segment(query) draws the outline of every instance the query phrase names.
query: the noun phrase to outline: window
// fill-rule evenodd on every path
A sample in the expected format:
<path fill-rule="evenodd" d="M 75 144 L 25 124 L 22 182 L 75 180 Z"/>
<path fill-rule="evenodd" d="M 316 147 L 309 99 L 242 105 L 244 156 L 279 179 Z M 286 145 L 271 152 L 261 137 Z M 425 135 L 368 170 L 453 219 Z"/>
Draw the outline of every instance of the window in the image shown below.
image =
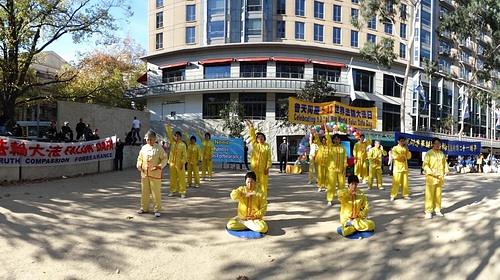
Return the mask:
<path fill-rule="evenodd" d="M 377 26 L 377 24 L 376 17 L 373 17 L 367 22 L 367 26 L 369 29 L 376 30 Z"/>
<path fill-rule="evenodd" d="M 421 21 L 423 25 L 430 26 L 431 24 L 431 14 L 428 12 L 424 10 L 422 10 L 422 12 Z"/>
<path fill-rule="evenodd" d="M 187 5 L 186 8 L 186 21 L 195 21 L 196 19 L 196 14 L 195 5 Z"/>
<path fill-rule="evenodd" d="M 406 45 L 402 43 L 400 43 L 399 50 L 399 57 L 403 59 L 406 59 Z"/>
<path fill-rule="evenodd" d="M 295 38 L 303 40 L 304 38 L 304 23 L 302 22 L 295 22 Z"/>
<path fill-rule="evenodd" d="M 226 105 L 230 103 L 230 93 L 215 93 L 211 94 L 203 94 L 203 119 L 220 119 L 219 112 L 223 110 Z"/>
<path fill-rule="evenodd" d="M 449 55 L 450 53 L 451 48 L 449 44 L 444 41 L 440 41 L 439 52 L 439 54 Z"/>
<path fill-rule="evenodd" d="M 396 81 L 394 76 L 392 75 L 384 75 L 383 94 L 383 95 L 397 97 L 401 97 L 401 93 L 402 87 L 404 80 L 403 78 L 396 77 Z"/>
<path fill-rule="evenodd" d="M 333 43 L 336 44 L 341 44 L 341 28 L 335 27 L 333 29 Z"/>
<path fill-rule="evenodd" d="M 423 0 L 421 1 L 423 6 L 431 7 L 431 0 Z"/>
<path fill-rule="evenodd" d="M 406 31 L 407 25 L 403 23 L 400 23 L 400 37 L 406 39 Z"/>
<path fill-rule="evenodd" d="M 249 35 L 261 35 L 262 32 L 261 19 L 247 19 L 246 28 L 246 34 Z"/>
<path fill-rule="evenodd" d="M 333 21 L 337 22 L 341 22 L 342 20 L 342 6 L 337 5 L 333 5 Z"/>
<path fill-rule="evenodd" d="M 369 93 L 373 93 L 373 90 L 374 72 L 366 71 L 355 69 L 353 69 L 353 75 L 354 89 L 357 91 L 361 91 Z"/>
<path fill-rule="evenodd" d="M 181 81 L 185 80 L 185 68 L 177 68 L 173 69 L 163 69 L 162 74 L 162 82 L 165 83 L 170 83 L 174 82 Z"/>
<path fill-rule="evenodd" d="M 195 43 L 195 27 L 186 27 L 186 43 L 188 44 Z"/>
<path fill-rule="evenodd" d="M 240 65 L 240 77 L 250 78 L 251 77 L 266 77 L 267 69 L 267 63 L 259 63 L 241 62 Z"/>
<path fill-rule="evenodd" d="M 278 120 L 282 120 L 287 118 L 288 106 L 289 103 L 288 98 L 291 97 L 296 96 L 292 93 L 276 93 L 275 98 L 275 119 Z"/>
<path fill-rule="evenodd" d="M 460 57 L 460 61 L 467 63 L 469 63 L 470 56 L 469 53 L 462 51 L 461 50 Z"/>
<path fill-rule="evenodd" d="M 443 59 L 439 59 L 439 66 L 438 66 L 440 71 L 447 73 L 450 73 L 450 64 L 447 60 Z"/>
<path fill-rule="evenodd" d="M 204 79 L 212 79 L 225 78 L 229 78 L 230 76 L 230 64 L 226 64 L 224 65 L 208 65 L 204 66 Z"/>
<path fill-rule="evenodd" d="M 156 14 L 156 26 L 157 30 L 159 28 L 163 28 L 163 12 L 159 12 L 157 13 Z"/>
<path fill-rule="evenodd" d="M 276 37 L 279 38 L 285 38 L 286 31 L 285 28 L 285 21 L 277 21 L 277 29 Z"/>
<path fill-rule="evenodd" d="M 323 19 L 324 17 L 324 3 L 318 1 L 314 1 L 314 17 L 319 19 Z"/>
<path fill-rule="evenodd" d="M 340 69 L 331 68 L 316 66 L 315 64 L 313 74 L 313 78 L 319 80 L 319 79 L 323 79 L 330 82 L 339 82 L 340 80 Z"/>
<path fill-rule="evenodd" d="M 388 103 L 383 103 L 382 123 L 382 127 L 383 131 L 400 131 L 401 121 L 400 112 L 401 109 L 399 105 L 396 105 Z"/>
<path fill-rule="evenodd" d="M 304 16 L 305 14 L 305 0 L 295 0 L 295 15 L 298 16 Z"/>
<path fill-rule="evenodd" d="M 278 0 L 277 5 L 277 14 L 285 14 L 286 12 L 286 0 Z"/>
<path fill-rule="evenodd" d="M 403 18 L 403 20 L 407 18 L 407 5 L 405 4 L 401 4 L 400 7 L 400 16 L 402 20 Z"/>
<path fill-rule="evenodd" d="M 323 25 L 315 24 L 314 25 L 314 40 L 322 42 L 323 40 Z"/>
<path fill-rule="evenodd" d="M 357 9 L 352 8 L 351 11 L 351 17 L 353 21 L 357 21 L 358 19 L 359 10 Z"/>
<path fill-rule="evenodd" d="M 224 15 L 225 7 L 225 0 L 208 0 L 207 8 L 208 16 L 217 15 Z"/>
<path fill-rule="evenodd" d="M 429 31 L 422 29 L 421 32 L 421 42 L 424 44 L 428 44 L 429 46 L 431 39 L 431 33 Z"/>
<path fill-rule="evenodd" d="M 247 0 L 247 11 L 261 11 L 262 9 L 262 0 Z"/>
<path fill-rule="evenodd" d="M 359 0 L 352 0 L 352 3 L 358 4 L 359 2 Z"/>
<path fill-rule="evenodd" d="M 160 8 L 163 7 L 163 0 L 156 0 L 156 8 Z"/>
<path fill-rule="evenodd" d="M 156 36 L 155 40 L 156 44 L 155 45 L 156 49 L 162 49 L 163 47 L 163 33 L 157 33 Z"/>
<path fill-rule="evenodd" d="M 358 31 L 356 31 L 352 30 L 351 33 L 351 46 L 354 47 L 358 47 Z"/>
<path fill-rule="evenodd" d="M 266 93 L 239 93 L 239 103 L 242 104 L 244 111 L 244 119 L 265 119 L 266 115 L 266 104 L 267 102 L 266 97 Z"/>
<path fill-rule="evenodd" d="M 376 44 L 376 35 L 372 34 L 369 34 L 368 32 L 367 37 L 367 42 L 371 42 L 375 44 Z"/>
<path fill-rule="evenodd" d="M 384 24 L 384 32 L 388 34 L 392 34 L 392 23 L 388 22 L 387 22 L 385 23 Z"/>
<path fill-rule="evenodd" d="M 208 37 L 209 39 L 218 38 L 223 38 L 224 36 L 224 21 L 213 21 L 208 23 Z"/>
<path fill-rule="evenodd" d="M 277 62 L 276 65 L 276 77 L 279 78 L 290 78 L 303 79 L 304 73 L 304 64 L 288 63 L 283 63 Z"/>
<path fill-rule="evenodd" d="M 430 50 L 423 48 L 422 47 L 420 54 L 421 61 L 428 60 L 430 60 Z"/>

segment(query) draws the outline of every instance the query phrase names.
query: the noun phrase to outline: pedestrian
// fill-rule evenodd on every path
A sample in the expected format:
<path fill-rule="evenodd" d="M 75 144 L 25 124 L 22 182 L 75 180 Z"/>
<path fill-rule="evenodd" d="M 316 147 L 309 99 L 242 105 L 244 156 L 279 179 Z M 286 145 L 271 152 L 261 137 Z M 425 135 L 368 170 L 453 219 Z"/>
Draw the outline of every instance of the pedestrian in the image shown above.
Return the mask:
<path fill-rule="evenodd" d="M 65 121 L 62 127 L 61 128 L 61 137 L 63 141 L 68 142 L 72 142 L 73 140 L 73 132 L 70 126 L 68 121 Z"/>
<path fill-rule="evenodd" d="M 259 190 L 264 196 L 267 200 L 268 190 L 268 180 L 270 168 L 272 167 L 271 155 L 271 151 L 268 143 L 266 143 L 266 136 L 261 132 L 255 132 L 254 124 L 249 120 L 245 120 L 250 137 L 250 140 L 252 145 L 251 168 L 256 173 L 257 179 L 257 185 Z"/>
<path fill-rule="evenodd" d="M 82 139 L 83 139 L 84 133 L 86 128 L 86 124 L 84 123 L 82 118 L 80 118 L 78 123 L 77 124 L 75 128 L 76 132 L 76 140 L 78 141 Z"/>
<path fill-rule="evenodd" d="M 139 132 L 140 132 L 141 124 L 140 119 L 139 121 L 135 115 L 134 118 L 132 122 L 132 136 L 134 139 L 133 145 L 135 145 L 136 141 L 141 139 Z"/>
<path fill-rule="evenodd" d="M 436 216 L 444 217 L 441 211 L 441 199 L 442 189 L 444 182 L 444 178 L 449 172 L 448 164 L 445 156 L 441 149 L 441 140 L 437 138 L 432 139 L 433 148 L 426 155 L 424 159 L 424 168 L 426 175 L 425 204 L 425 219 L 431 219 L 434 212 Z"/>
<path fill-rule="evenodd" d="M 286 169 L 288 157 L 288 144 L 285 136 L 282 139 L 282 142 L 279 147 L 279 151 L 280 157 L 279 155 L 280 169 L 280 173 L 283 173 L 283 166 L 285 170 L 286 173 Z"/>
<path fill-rule="evenodd" d="M 125 145 L 121 140 L 120 138 L 117 138 L 115 155 L 114 164 L 114 169 L 115 171 L 119 170 L 122 171 L 123 169 L 123 155 L 124 145 Z"/>
<path fill-rule="evenodd" d="M 57 141 L 59 137 L 58 138 L 57 125 L 55 121 L 51 121 L 50 126 L 46 133 L 46 137 L 52 142 L 53 141 Z"/>
<path fill-rule="evenodd" d="M 408 179 L 408 171 L 409 173 L 408 165 L 408 161 L 411 157 L 411 152 L 408 150 L 405 137 L 401 136 L 398 140 L 398 145 L 392 148 L 392 156 L 394 161 L 393 172 L 392 187 L 390 197 L 391 201 L 395 200 L 398 194 L 400 187 L 402 187 L 403 198 L 408 200 L 410 199 L 410 195 Z"/>
<path fill-rule="evenodd" d="M 16 123 L 13 128 L 12 132 L 13 136 L 18 137 L 23 137 L 23 130 L 21 126 L 16 121 Z"/>
<path fill-rule="evenodd" d="M 478 158 L 476 162 L 477 170 L 477 172 L 482 173 L 483 173 L 484 158 L 482 153 L 481 153 Z"/>
<path fill-rule="evenodd" d="M 91 128 L 90 129 L 90 124 L 87 124 L 85 129 L 84 132 L 84 137 L 85 141 L 91 141 L 93 138 L 93 132 Z"/>
<path fill-rule="evenodd" d="M 309 184 L 313 184 L 317 183 L 317 178 L 316 157 L 318 149 L 318 145 L 315 140 L 312 134 L 311 134 L 309 138 L 310 145 L 309 160 L 309 167 L 308 174 Z"/>

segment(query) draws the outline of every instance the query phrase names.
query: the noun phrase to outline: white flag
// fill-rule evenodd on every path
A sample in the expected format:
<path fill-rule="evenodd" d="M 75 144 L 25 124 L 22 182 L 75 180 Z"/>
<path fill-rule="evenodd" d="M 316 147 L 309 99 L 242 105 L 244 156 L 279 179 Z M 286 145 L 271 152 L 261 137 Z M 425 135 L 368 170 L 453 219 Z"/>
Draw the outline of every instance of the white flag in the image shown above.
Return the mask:
<path fill-rule="evenodd" d="M 500 108 L 497 108 L 495 111 L 497 120 L 496 125 L 496 126 L 500 126 Z"/>
<path fill-rule="evenodd" d="M 352 65 L 349 66 L 348 76 L 348 80 L 350 88 L 350 95 L 351 101 L 354 101 L 356 98 L 356 96 L 354 88 L 353 72 Z"/>

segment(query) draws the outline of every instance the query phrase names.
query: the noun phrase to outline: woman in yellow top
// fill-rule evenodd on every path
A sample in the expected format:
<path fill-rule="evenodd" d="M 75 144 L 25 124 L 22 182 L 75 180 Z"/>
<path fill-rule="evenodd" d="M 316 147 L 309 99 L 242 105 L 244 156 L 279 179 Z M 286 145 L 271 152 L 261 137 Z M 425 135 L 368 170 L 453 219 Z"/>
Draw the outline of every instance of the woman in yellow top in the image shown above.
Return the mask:
<path fill-rule="evenodd" d="M 326 186 L 328 178 L 327 172 L 328 164 L 328 158 L 330 150 L 327 144 L 327 140 L 325 136 L 319 137 L 318 134 L 315 134 L 315 139 L 318 144 L 318 148 L 317 153 L 315 158 L 317 170 L 317 182 L 318 192 L 323 191 L 321 190 L 326 190 Z"/>
<path fill-rule="evenodd" d="M 383 190 L 382 183 L 382 167 L 383 157 L 388 155 L 387 153 L 380 144 L 380 141 L 375 141 L 375 146 L 368 152 L 369 168 L 369 174 L 368 183 L 369 189 L 372 189 L 374 176 L 376 179 L 377 187 L 379 190 Z"/>
<path fill-rule="evenodd" d="M 230 195 L 231 199 L 235 201 L 238 201 L 237 216 L 229 220 L 227 224 L 227 229 L 232 230 L 240 230 L 249 229 L 256 232 L 265 233 L 268 231 L 268 227 L 263 218 L 265 216 L 267 209 L 266 197 L 261 192 L 256 192 L 257 176 L 255 172 L 248 172 L 245 176 L 246 184 L 245 186 L 241 186 L 233 190 Z"/>
<path fill-rule="evenodd" d="M 253 123 L 250 121 L 246 120 L 247 129 L 249 130 L 250 138 L 250 142 L 252 146 L 251 166 L 252 170 L 256 173 L 257 179 L 257 185 L 261 193 L 263 193 L 265 198 L 267 198 L 268 190 L 268 179 L 269 171 L 272 166 L 271 155 L 271 151 L 269 146 L 266 142 L 266 138 L 264 134 L 260 132 L 255 133 L 255 129 Z"/>
<path fill-rule="evenodd" d="M 141 214 L 149 212 L 149 200 L 151 194 L 153 199 L 155 216 L 160 218 L 161 204 L 161 195 L 162 169 L 167 165 L 167 158 L 163 149 L 160 145 L 156 143 L 156 134 L 152 131 L 148 131 L 145 137 L 147 144 L 142 147 L 138 155 L 136 167 L 141 173 L 141 207 L 138 213 Z"/>
<path fill-rule="evenodd" d="M 398 194 L 400 186 L 402 186 L 403 195 L 404 199 L 410 199 L 409 195 L 410 195 L 408 179 L 408 161 L 411 157 L 411 153 L 408 149 L 406 145 L 406 138 L 401 136 L 398 140 L 398 145 L 392 148 L 393 166 L 393 174 L 391 194 L 391 201 L 394 201 Z"/>
<path fill-rule="evenodd" d="M 326 133 L 326 140 L 328 147 L 329 151 L 327 160 L 327 196 L 326 194 L 327 202 L 327 206 L 332 206 L 334 195 L 340 190 L 345 189 L 345 170 L 347 165 L 347 161 L 346 152 L 344 148 L 340 143 L 340 138 L 336 133 L 334 136 L 332 141 L 330 135 Z"/>
<path fill-rule="evenodd" d="M 340 212 L 340 221 L 342 228 L 342 235 L 345 236 L 351 235 L 357 231 L 371 231 L 375 230 L 375 223 L 371 220 L 367 219 L 369 207 L 367 198 L 363 192 L 357 188 L 360 180 L 354 175 L 348 176 L 348 189 L 340 190 L 339 192 Z"/>
<path fill-rule="evenodd" d="M 353 154 L 355 161 L 355 170 L 354 172 L 360 181 L 366 182 L 367 180 L 368 175 L 367 156 L 367 147 L 371 144 L 371 140 L 369 140 L 365 141 L 365 136 L 362 134 L 359 139 L 357 143 L 354 146 L 353 150 Z"/>
<path fill-rule="evenodd" d="M 180 192 L 181 198 L 186 198 L 186 185 L 185 172 L 184 167 L 187 160 L 187 151 L 186 144 L 182 140 L 182 133 L 179 131 L 175 131 L 175 137 L 172 133 L 172 129 L 169 125 L 165 125 L 167 136 L 170 142 L 170 152 L 168 162 L 169 162 L 170 180 L 170 190 L 169 197 L 173 196 L 176 192 Z"/>
<path fill-rule="evenodd" d="M 213 168 L 212 159 L 215 148 L 213 143 L 211 140 L 211 134 L 207 132 L 203 136 L 200 131 L 197 131 L 198 135 L 202 141 L 201 157 L 202 163 L 202 180 L 205 180 L 208 173 L 208 180 L 211 181 L 213 175 L 212 166 Z"/>
<path fill-rule="evenodd" d="M 433 138 L 432 142 L 433 146 L 432 150 L 428 151 L 424 159 L 423 166 L 426 176 L 425 203 L 425 219 L 432 219 L 432 214 L 434 211 L 436 216 L 444 216 L 441 212 L 441 195 L 444 182 L 444 178 L 449 172 L 448 164 L 446 160 L 446 157 L 441 150 L 441 140 L 438 138 Z"/>
<path fill-rule="evenodd" d="M 195 188 L 199 188 L 200 183 L 199 168 L 198 166 L 200 158 L 200 150 L 196 142 L 196 137 L 192 135 L 189 139 L 187 133 L 184 133 L 186 143 L 189 143 L 187 149 L 187 182 L 190 187 L 194 186 L 193 185 L 193 176 L 194 174 Z"/>

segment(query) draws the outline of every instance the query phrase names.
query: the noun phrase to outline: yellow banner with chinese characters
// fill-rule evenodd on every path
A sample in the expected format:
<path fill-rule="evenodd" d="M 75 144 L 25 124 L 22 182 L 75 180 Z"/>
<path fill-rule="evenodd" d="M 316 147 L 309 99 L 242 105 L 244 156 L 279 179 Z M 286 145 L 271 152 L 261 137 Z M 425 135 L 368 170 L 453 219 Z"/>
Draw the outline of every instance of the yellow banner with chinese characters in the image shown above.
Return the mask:
<path fill-rule="evenodd" d="M 377 125 L 377 107 L 355 107 L 344 104 L 340 102 L 336 102 L 314 103 L 291 97 L 289 98 L 288 119 L 289 122 L 297 124 L 314 125 L 323 124 L 329 122 L 337 122 L 363 129 L 375 129 Z"/>

